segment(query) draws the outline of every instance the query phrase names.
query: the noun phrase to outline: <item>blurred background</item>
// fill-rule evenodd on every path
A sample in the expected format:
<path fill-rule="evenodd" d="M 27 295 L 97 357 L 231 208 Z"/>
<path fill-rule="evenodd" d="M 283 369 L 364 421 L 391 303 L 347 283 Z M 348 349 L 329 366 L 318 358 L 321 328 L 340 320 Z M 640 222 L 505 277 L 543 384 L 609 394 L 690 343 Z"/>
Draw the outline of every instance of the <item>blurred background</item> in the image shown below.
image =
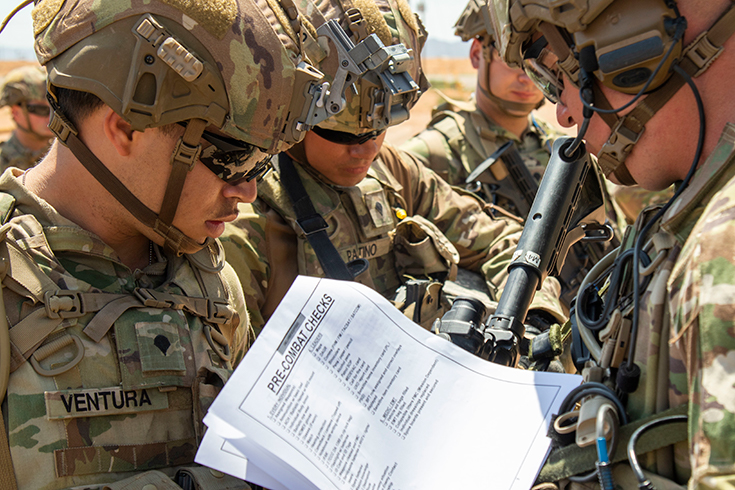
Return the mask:
<path fill-rule="evenodd" d="M 474 89 L 476 74 L 468 58 L 469 43 L 462 43 L 453 33 L 453 26 L 466 4 L 466 0 L 453 1 L 441 0 L 409 0 L 412 9 L 419 14 L 429 34 L 428 41 L 423 53 L 424 67 L 432 87 L 420 100 L 413 110 L 409 120 L 388 130 L 387 141 L 395 144 L 399 144 L 425 127 L 431 118 L 431 109 L 441 101 L 441 96 L 437 90 L 454 99 L 466 100 Z M 7 72 L 21 65 L 37 63 L 33 49 L 33 37 L 31 15 L 31 6 L 24 9 L 15 16 L 0 35 L 0 77 L 4 76 Z M 12 129 L 9 107 L 0 109 L 0 141 L 7 139 Z M 548 122 L 556 124 L 554 105 L 547 103 L 539 111 L 544 119 Z M 12 9 L 16 0 L 4 0 L 0 9 L 0 19 L 4 19 Z M 559 129 L 571 134 L 568 130 Z"/>

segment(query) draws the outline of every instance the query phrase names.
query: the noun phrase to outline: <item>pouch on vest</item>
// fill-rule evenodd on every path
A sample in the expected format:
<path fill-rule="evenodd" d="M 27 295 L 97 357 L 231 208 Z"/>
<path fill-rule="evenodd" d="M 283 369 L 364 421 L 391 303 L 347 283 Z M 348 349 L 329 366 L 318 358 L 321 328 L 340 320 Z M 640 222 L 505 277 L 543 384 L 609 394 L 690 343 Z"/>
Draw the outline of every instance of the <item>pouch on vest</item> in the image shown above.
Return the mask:
<path fill-rule="evenodd" d="M 456 277 L 459 255 L 456 249 L 441 231 L 431 222 L 420 216 L 414 216 L 403 219 L 396 227 L 393 238 L 396 269 L 400 277 L 416 278 L 421 277 L 431 277 L 440 281 L 452 280 Z"/>
<path fill-rule="evenodd" d="M 435 319 L 440 318 L 445 312 L 444 303 L 441 299 L 442 293 L 442 283 L 431 279 L 409 279 L 397 290 L 395 295 L 392 300 L 395 306 L 406 316 L 416 323 L 428 330 L 433 324 Z"/>

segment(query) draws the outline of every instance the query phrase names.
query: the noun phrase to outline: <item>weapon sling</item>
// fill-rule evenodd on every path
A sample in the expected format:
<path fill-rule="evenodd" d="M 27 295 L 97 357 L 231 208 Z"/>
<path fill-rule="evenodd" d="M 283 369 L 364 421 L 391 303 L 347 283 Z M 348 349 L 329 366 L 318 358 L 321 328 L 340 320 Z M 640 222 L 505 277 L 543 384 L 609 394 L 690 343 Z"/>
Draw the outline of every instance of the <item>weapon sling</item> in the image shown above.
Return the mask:
<path fill-rule="evenodd" d="M 282 152 L 279 156 L 279 168 L 282 183 L 294 209 L 297 222 L 315 253 L 324 271 L 326 277 L 335 279 L 353 281 L 353 275 L 328 236 L 327 231 L 328 225 L 322 216 L 315 209 L 290 156 Z"/>

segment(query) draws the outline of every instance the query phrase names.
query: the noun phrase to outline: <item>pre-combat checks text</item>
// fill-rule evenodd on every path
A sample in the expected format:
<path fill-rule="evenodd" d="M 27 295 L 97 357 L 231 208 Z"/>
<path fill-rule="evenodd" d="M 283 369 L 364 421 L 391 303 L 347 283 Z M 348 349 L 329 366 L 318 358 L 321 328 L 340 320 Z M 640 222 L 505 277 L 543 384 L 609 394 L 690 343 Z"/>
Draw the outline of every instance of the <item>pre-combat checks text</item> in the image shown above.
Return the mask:
<path fill-rule="evenodd" d="M 325 76 L 319 63 L 339 64 L 344 50 L 320 51 L 318 39 L 341 39 L 327 17 L 314 26 L 288 0 L 267 3 L 248 0 L 93 2 L 40 0 L 33 9 L 36 55 L 47 71 L 52 117 L 50 126 L 57 138 L 47 156 L 31 170 L 8 169 L 0 178 L 0 273 L 2 296 L 0 315 L 0 396 L 3 417 L 0 438 L 0 488 L 21 490 L 179 488 L 246 489 L 249 484 L 193 463 L 203 432 L 202 417 L 253 339 L 242 290 L 216 239 L 237 215 L 237 204 L 254 200 L 257 180 L 268 168 L 271 155 L 300 140 L 310 127 L 344 108 L 344 77 L 357 77 L 369 70 L 355 67 Z M 406 51 L 373 44 L 388 63 Z M 310 111 L 328 93 L 330 105 Z"/>

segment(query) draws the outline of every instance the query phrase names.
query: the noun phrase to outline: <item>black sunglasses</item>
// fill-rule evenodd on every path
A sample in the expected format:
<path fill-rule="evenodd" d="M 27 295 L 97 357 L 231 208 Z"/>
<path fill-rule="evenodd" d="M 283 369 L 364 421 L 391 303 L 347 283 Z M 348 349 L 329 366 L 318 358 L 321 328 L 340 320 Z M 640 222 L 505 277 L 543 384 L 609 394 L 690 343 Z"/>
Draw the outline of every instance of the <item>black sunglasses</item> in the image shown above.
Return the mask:
<path fill-rule="evenodd" d="M 367 133 L 357 135 L 350 133 L 326 129 L 316 126 L 311 129 L 315 132 L 314 133 L 330 142 L 343 145 L 361 145 L 380 136 L 385 130 L 377 130 Z"/>
<path fill-rule="evenodd" d="M 30 114 L 38 116 L 48 117 L 50 114 L 50 108 L 48 105 L 40 104 L 25 104 L 25 110 Z"/>
<path fill-rule="evenodd" d="M 219 178 L 231 185 L 237 185 L 244 181 L 250 182 L 254 179 L 261 180 L 270 168 L 272 155 L 266 153 L 256 146 L 240 141 L 236 139 L 204 130 L 201 138 L 210 145 L 203 146 L 199 159 L 203 164 Z M 181 126 L 186 127 L 186 123 L 178 122 Z"/>

